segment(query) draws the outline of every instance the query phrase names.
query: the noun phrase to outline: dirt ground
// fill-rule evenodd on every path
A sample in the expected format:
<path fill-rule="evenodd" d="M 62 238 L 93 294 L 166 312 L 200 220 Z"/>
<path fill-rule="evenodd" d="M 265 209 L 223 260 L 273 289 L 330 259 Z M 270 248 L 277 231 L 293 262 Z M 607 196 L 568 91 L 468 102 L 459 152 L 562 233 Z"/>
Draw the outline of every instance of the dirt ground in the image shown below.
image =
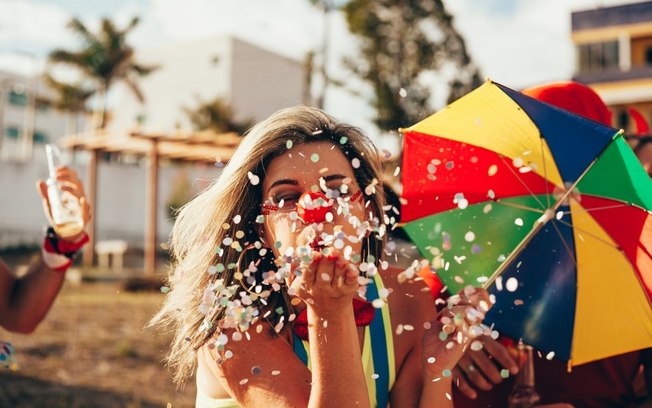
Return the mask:
<path fill-rule="evenodd" d="M 29 335 L 17 335 L 0 330 L 0 339 L 11 342 L 15 347 L 20 368 L 14 372 L 0 370 L 0 407 L 63 407 L 70 408 L 93 407 L 194 407 L 195 386 L 191 381 L 183 390 L 178 390 L 170 380 L 170 373 L 162 363 L 170 338 L 153 329 L 144 327 L 165 297 L 160 293 L 126 293 L 118 283 L 83 283 L 76 285 L 67 282 L 49 314 L 36 331 Z"/>

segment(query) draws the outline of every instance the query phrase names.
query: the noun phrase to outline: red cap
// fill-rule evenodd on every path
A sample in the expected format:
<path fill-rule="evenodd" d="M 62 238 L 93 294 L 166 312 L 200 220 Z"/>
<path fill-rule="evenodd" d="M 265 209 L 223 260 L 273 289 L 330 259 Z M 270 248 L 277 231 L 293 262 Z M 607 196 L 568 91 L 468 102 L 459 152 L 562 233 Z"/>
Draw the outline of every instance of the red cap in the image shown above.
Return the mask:
<path fill-rule="evenodd" d="M 577 82 L 571 81 L 562 81 L 531 87 L 523 90 L 522 93 L 528 96 L 593 120 L 602 123 L 611 127 L 611 113 L 597 93 L 587 86 Z"/>

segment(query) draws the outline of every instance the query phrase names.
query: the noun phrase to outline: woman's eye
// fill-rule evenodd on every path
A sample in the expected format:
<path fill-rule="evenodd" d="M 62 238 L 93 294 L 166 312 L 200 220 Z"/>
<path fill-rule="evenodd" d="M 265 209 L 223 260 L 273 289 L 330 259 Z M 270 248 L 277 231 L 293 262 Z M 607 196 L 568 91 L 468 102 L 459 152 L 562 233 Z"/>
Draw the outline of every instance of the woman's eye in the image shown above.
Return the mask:
<path fill-rule="evenodd" d="M 298 195 L 286 195 L 288 196 L 283 196 L 275 197 L 274 200 L 281 209 L 293 209 L 295 208 L 300 196 Z"/>

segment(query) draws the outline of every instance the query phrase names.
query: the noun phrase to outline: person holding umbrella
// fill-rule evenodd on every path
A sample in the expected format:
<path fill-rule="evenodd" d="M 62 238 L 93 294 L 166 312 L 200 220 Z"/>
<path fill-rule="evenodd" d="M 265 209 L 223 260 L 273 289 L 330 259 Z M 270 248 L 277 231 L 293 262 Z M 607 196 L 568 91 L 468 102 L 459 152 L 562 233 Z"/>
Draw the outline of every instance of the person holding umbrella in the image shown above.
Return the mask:
<path fill-rule="evenodd" d="M 652 349 L 631 352 L 574 367 L 569 373 L 565 363 L 540 356 L 534 358 L 536 385 L 542 403 L 568 403 L 576 407 L 592 407 L 649 406 L 650 399 L 640 395 L 645 381 L 648 391 L 652 388 Z M 455 407 L 494 407 L 505 406 L 509 392 L 514 385 L 511 379 L 505 380 L 499 375 L 502 368 L 513 369 L 513 360 L 509 357 L 514 344 L 510 339 L 495 340 L 483 336 L 484 349 L 477 351 L 467 351 L 453 371 L 457 386 L 454 393 Z M 611 114 L 606 106 L 595 92 L 585 85 L 574 82 L 559 82 L 526 89 L 521 92 L 526 95 L 606 125 L 611 125 Z M 610 296 L 607 292 L 602 296 Z"/>
<path fill-rule="evenodd" d="M 425 287 L 410 274 L 389 266 L 383 259 L 383 247 L 389 227 L 383 215 L 384 204 L 379 155 L 372 143 L 359 129 L 338 121 L 316 108 L 298 107 L 278 111 L 249 131 L 217 181 L 180 211 L 171 236 L 176 265 L 170 276 L 170 290 L 164 305 L 152 323 L 170 324 L 176 331 L 168 358 L 178 382 L 184 382 L 196 369 L 197 407 L 220 406 L 311 406 L 364 407 L 409 406 L 440 407 L 451 406 L 452 369 L 469 341 L 484 330 L 479 324 L 491 304 L 485 290 L 469 288 L 450 298 L 449 305 L 436 316 L 434 304 Z"/>

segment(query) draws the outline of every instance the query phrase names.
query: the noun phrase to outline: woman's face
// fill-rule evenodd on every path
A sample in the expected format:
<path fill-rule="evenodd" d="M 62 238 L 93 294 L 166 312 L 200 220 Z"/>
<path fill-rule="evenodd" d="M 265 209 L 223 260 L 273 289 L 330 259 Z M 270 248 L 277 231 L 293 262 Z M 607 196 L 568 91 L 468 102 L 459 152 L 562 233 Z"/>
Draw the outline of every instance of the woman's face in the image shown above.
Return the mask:
<path fill-rule="evenodd" d="M 273 248 L 277 256 L 297 256 L 300 249 L 304 251 L 311 247 L 335 247 L 348 258 L 360 253 L 362 238 L 367 235 L 368 227 L 365 223 L 365 209 L 361 194 L 357 194 L 361 189 L 356 180 L 352 165 L 340 149 L 331 142 L 322 141 L 298 145 L 272 160 L 268 165 L 262 187 L 264 204 L 268 210 L 263 227 L 263 237 L 267 245 Z M 301 220 L 296 209 L 300 196 L 306 192 L 321 192 L 329 199 L 333 199 L 333 206 L 323 221 L 315 223 L 306 223 Z"/>

